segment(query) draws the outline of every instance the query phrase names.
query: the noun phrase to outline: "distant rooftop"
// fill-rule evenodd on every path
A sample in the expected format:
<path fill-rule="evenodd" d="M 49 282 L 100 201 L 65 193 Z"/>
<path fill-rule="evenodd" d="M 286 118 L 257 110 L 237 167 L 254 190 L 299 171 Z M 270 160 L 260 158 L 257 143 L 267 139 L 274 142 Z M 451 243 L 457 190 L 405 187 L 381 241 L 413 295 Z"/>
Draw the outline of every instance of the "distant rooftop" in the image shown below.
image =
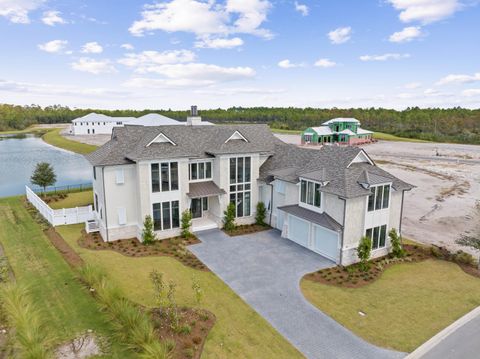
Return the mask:
<path fill-rule="evenodd" d="M 361 122 L 354 118 L 336 118 L 329 120 L 323 123 L 322 125 L 328 125 L 333 123 L 337 123 L 348 122 L 352 123 L 361 124 L 359 123 Z"/>

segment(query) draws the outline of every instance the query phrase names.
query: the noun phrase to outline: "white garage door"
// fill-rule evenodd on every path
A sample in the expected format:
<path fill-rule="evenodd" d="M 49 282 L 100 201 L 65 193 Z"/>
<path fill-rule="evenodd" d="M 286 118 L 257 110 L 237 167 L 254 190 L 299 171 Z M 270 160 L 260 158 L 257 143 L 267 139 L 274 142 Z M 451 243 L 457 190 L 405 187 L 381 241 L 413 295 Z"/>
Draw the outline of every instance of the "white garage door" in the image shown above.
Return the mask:
<path fill-rule="evenodd" d="M 296 217 L 289 215 L 288 230 L 288 238 L 299 244 L 303 246 L 308 247 L 309 227 L 309 223 Z"/>
<path fill-rule="evenodd" d="M 338 245 L 338 234 L 325 229 L 322 227 L 313 224 L 313 249 L 317 252 L 331 259 L 337 261 L 339 252 Z"/>

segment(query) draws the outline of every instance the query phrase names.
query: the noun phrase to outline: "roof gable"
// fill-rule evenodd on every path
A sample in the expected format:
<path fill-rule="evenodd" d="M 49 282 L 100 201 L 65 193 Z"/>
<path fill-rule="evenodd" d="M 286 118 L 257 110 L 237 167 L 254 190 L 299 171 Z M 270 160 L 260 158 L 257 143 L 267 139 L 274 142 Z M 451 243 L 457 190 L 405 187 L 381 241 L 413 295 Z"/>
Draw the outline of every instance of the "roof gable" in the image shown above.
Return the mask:
<path fill-rule="evenodd" d="M 159 133 L 155 138 L 146 145 L 146 147 L 149 147 L 151 144 L 156 143 L 169 143 L 175 146 L 176 146 L 176 143 L 175 143 L 163 133 Z"/>
<path fill-rule="evenodd" d="M 356 163 L 368 163 L 371 165 L 375 165 L 374 163 L 366 153 L 363 149 L 355 156 L 355 157 L 350 163 L 347 167 L 347 168 L 350 167 L 351 164 Z"/>
<path fill-rule="evenodd" d="M 248 143 L 249 141 L 237 130 L 224 142 L 227 143 L 232 140 L 243 140 L 243 141 Z"/>

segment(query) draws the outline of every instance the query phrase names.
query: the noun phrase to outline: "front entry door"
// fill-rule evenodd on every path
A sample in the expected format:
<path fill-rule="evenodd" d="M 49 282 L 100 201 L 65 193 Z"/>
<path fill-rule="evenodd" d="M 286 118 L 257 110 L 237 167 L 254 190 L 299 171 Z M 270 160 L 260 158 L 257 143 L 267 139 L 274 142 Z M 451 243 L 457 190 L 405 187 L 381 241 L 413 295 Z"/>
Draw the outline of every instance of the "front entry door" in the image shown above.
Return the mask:
<path fill-rule="evenodd" d="M 193 200 L 192 198 L 191 206 L 192 218 L 201 218 L 202 216 L 202 199 L 200 198 L 194 198 Z"/>

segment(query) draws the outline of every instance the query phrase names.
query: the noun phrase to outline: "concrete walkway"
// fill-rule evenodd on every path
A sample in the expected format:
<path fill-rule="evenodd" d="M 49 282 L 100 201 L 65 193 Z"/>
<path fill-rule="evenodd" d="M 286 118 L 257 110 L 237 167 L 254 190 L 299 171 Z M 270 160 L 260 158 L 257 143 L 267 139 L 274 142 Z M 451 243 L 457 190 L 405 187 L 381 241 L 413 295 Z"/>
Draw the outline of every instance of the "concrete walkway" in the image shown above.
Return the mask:
<path fill-rule="evenodd" d="M 230 237 L 219 230 L 210 230 L 196 233 L 202 243 L 188 247 L 194 254 L 261 315 L 302 353 L 308 358 L 337 358 L 344 359 L 363 358 L 367 359 L 384 358 L 403 358 L 405 354 L 379 348 L 364 341 L 316 308 L 305 299 L 300 290 L 299 282 L 304 274 L 335 265 L 331 261 L 281 237 L 279 231 L 273 230 L 237 237 Z"/>

